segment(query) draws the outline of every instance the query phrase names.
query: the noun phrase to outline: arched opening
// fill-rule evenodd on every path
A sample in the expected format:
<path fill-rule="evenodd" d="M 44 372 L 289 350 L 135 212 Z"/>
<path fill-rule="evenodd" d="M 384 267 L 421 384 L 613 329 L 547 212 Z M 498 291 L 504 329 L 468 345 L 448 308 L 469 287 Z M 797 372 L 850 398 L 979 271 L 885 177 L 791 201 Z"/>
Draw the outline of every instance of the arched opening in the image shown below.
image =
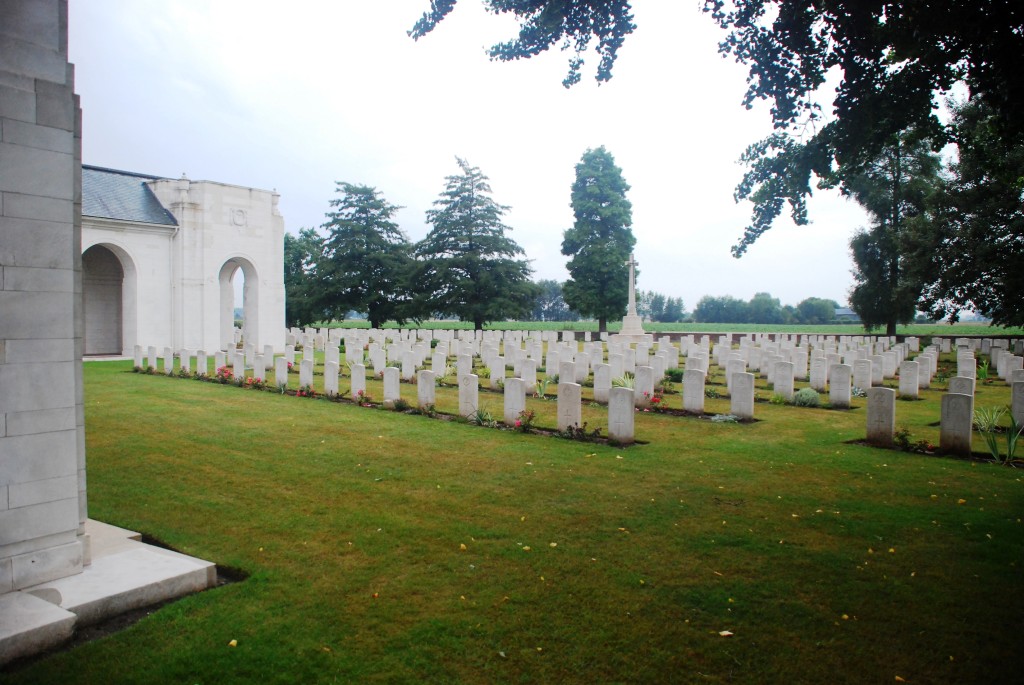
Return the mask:
<path fill-rule="evenodd" d="M 242 279 L 241 291 L 242 295 L 242 338 L 246 344 L 259 345 L 258 336 L 259 327 L 258 322 L 259 283 L 256 271 L 252 263 L 243 258 L 235 257 L 225 262 L 220 271 L 220 341 L 223 349 L 232 349 L 235 345 L 234 331 L 235 323 L 236 278 Z"/>
<path fill-rule="evenodd" d="M 120 260 L 111 250 L 102 245 L 93 245 L 82 254 L 83 313 L 84 323 L 83 331 L 84 355 L 119 355 L 123 353 L 124 308 L 123 303 L 125 273 Z"/>

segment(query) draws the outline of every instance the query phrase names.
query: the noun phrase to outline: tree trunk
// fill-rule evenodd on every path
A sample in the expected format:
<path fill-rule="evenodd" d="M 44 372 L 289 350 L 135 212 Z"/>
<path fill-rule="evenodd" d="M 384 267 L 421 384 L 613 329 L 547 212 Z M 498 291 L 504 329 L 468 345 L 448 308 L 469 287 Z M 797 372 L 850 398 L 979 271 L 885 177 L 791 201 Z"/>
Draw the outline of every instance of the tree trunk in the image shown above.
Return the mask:
<path fill-rule="evenodd" d="M 603 333 L 607 332 L 607 318 L 602 316 L 603 317 L 599 317 L 599 328 L 598 332 Z"/>
<path fill-rule="evenodd" d="M 482 330 L 484 326 L 484 320 L 480 317 L 474 317 L 474 330 Z"/>
<path fill-rule="evenodd" d="M 896 336 L 896 328 L 897 324 L 896 321 L 889 321 L 886 325 L 886 336 Z"/>

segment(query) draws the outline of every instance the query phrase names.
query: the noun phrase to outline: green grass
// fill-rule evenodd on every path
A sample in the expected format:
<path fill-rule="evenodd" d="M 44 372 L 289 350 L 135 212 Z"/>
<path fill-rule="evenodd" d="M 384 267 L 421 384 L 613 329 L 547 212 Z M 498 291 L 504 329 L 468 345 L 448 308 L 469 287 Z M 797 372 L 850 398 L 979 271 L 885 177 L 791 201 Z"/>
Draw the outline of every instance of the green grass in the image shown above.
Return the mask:
<path fill-rule="evenodd" d="M 991 464 L 877 450 L 847 442 L 864 436 L 864 399 L 848 412 L 757 404 L 758 423 L 741 425 L 655 414 L 638 414 L 637 437 L 650 443 L 623 449 L 483 428 L 369 408 L 128 372 L 131 362 L 84 365 L 90 516 L 152 535 L 185 552 L 250 572 L 248 580 L 182 599 L 152 614 L 129 629 L 0 677 L 10 683 L 495 682 L 550 683 L 647 682 L 798 683 L 928 682 L 1015 682 L 1022 666 L 1019 631 L 1024 604 L 1024 485 L 1020 470 Z M 898 402 L 898 423 L 937 443 L 938 389 L 920 402 Z M 978 404 L 1008 402 L 1005 385 L 980 386 Z M 554 401 L 529 400 L 541 424 L 554 424 Z M 481 393 L 481 403 L 500 417 L 501 396 Z M 455 390 L 438 389 L 438 408 L 453 407 Z M 603 426 L 604 409 L 585 407 L 585 418 Z M 707 400 L 709 411 L 727 411 L 725 400 Z M 415 404 L 415 386 L 402 385 L 403 396 Z"/>
<path fill-rule="evenodd" d="M 751 333 L 756 332 L 777 333 L 837 335 L 884 335 L 884 328 L 876 328 L 868 333 L 860 324 L 808 325 L 724 324 L 714 323 L 647 323 L 643 326 L 648 333 Z M 913 324 L 897 327 L 897 336 L 1024 336 L 1024 327 L 1006 328 L 974 323 Z M 490 322 L 484 326 L 488 330 L 517 330 L 598 331 L 597 321 L 553 322 L 522 321 Z M 448 321 L 425 321 L 418 324 L 410 322 L 403 326 L 390 321 L 383 328 L 406 328 L 472 330 L 472 322 Z M 350 320 L 341 322 L 321 323 L 317 326 L 349 328 L 370 328 L 367 321 Z M 608 326 L 611 332 L 618 332 L 622 322 L 610 322 Z"/>

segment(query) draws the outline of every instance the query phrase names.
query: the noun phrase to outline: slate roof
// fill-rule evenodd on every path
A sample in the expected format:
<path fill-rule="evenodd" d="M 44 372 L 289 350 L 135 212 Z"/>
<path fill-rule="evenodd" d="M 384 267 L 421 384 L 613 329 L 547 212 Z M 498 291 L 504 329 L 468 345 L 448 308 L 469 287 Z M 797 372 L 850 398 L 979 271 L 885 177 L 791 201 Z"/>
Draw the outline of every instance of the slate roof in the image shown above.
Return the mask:
<path fill-rule="evenodd" d="M 160 177 L 85 165 L 82 166 L 82 214 L 86 216 L 171 226 L 176 226 L 177 222 L 173 215 L 164 207 L 146 184 L 146 181 L 156 180 Z"/>

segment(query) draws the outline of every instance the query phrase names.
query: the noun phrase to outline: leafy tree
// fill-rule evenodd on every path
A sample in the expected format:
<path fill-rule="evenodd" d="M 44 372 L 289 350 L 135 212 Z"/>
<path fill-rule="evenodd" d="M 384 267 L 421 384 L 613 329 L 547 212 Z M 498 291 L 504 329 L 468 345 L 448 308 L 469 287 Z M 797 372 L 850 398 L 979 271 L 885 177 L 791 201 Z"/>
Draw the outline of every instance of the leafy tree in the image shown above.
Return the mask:
<path fill-rule="evenodd" d="M 669 323 L 673 323 L 682 321 L 685 315 L 684 306 L 682 298 L 676 297 L 667 297 L 665 301 L 665 306 L 662 313 L 662 317 L 656 321 Z"/>
<path fill-rule="evenodd" d="M 703 323 L 744 323 L 749 320 L 748 303 L 728 295 L 723 297 L 703 296 L 694 309 L 693 317 L 696 322 Z"/>
<path fill-rule="evenodd" d="M 496 14 L 512 13 L 519 19 L 521 26 L 518 38 L 492 46 L 488 55 L 493 59 L 507 61 L 531 57 L 544 51 L 556 43 L 562 42 L 562 50 L 575 49 L 575 54 L 570 60 L 569 71 L 562 84 L 567 87 L 579 82 L 584 61 L 583 56 L 593 37 L 597 39 L 597 52 L 600 57 L 597 73 L 598 82 L 610 80 L 612 67 L 624 38 L 635 29 L 629 0 L 552 1 L 522 0 L 485 0 L 486 8 Z M 431 31 L 453 10 L 457 0 L 431 0 L 431 11 L 425 13 L 409 33 L 415 39 L 419 39 Z"/>
<path fill-rule="evenodd" d="M 314 228 L 302 228 L 297 237 L 287 232 L 284 237 L 284 278 L 286 302 L 286 325 L 290 327 L 307 325 L 331 318 L 322 305 L 319 297 L 321 290 L 319 285 L 316 267 L 323 250 L 323 241 Z"/>
<path fill-rule="evenodd" d="M 947 127 L 936 117 L 936 95 L 962 81 L 975 100 L 989 107 L 991 134 L 1007 150 L 1024 128 L 1024 88 L 1019 87 L 1019 60 L 1024 51 L 1024 7 L 1019 0 L 881 0 L 858 2 L 834 0 L 703 0 L 703 10 L 727 33 L 718 50 L 749 67 L 748 89 L 743 101 L 748 108 L 757 100 L 769 100 L 776 133 L 750 146 L 741 159 L 751 166 L 736 189 L 735 198 L 753 201 L 752 221 L 732 253 L 738 257 L 769 228 L 788 202 L 795 223 L 807 223 L 807 200 L 815 176 L 821 186 L 845 188 L 845 180 L 861 172 L 899 132 L 913 128 L 928 134 L 936 148 L 959 136 L 959 120 Z M 634 28 L 628 0 L 483 0 L 493 13 L 511 13 L 521 20 L 518 39 L 491 47 L 491 57 L 503 60 L 528 58 L 560 43 L 563 50 L 576 48 L 564 85 L 578 83 L 584 49 L 596 38 L 600 58 L 597 80 L 608 80 L 619 47 Z M 456 0 L 432 0 L 431 9 L 410 32 L 416 39 L 433 29 L 453 8 Z M 842 77 L 832 96 L 823 87 L 834 70 Z M 828 121 L 818 99 L 832 97 Z"/>
<path fill-rule="evenodd" d="M 779 298 L 773 298 L 769 293 L 763 292 L 759 292 L 754 295 L 749 302 L 747 308 L 747 312 L 748 322 L 759 324 L 776 324 L 783 323 L 785 318 Z"/>
<path fill-rule="evenodd" d="M 810 297 L 803 300 L 796 305 L 796 317 L 799 322 L 803 324 L 819 325 L 832 323 L 835 319 L 835 310 L 839 308 L 839 304 L 832 300 L 814 297 Z"/>
<path fill-rule="evenodd" d="M 323 226 L 327 234 L 318 266 L 318 273 L 322 289 L 321 298 L 335 319 L 342 319 L 349 310 L 365 312 L 372 328 L 381 327 L 388 319 L 404 323 L 410 314 L 409 276 L 412 265 L 411 243 L 392 218 L 401 207 L 388 203 L 374 187 L 338 182 L 336 192 L 342 195 L 330 201 L 331 211 L 326 214 L 328 220 Z"/>
<path fill-rule="evenodd" d="M 991 319 L 996 325 L 1024 326 L 1024 268 L 1024 203 L 1024 135 L 1018 135 L 1009 143 L 998 131 L 998 119 L 987 105 L 973 101 L 954 106 L 954 122 L 957 132 L 958 159 L 950 167 L 950 176 L 932 197 L 927 220 L 911 224 L 912 234 L 919 247 L 912 260 L 924 286 L 920 303 L 934 318 L 956 321 L 961 310 L 974 310 Z"/>
<path fill-rule="evenodd" d="M 579 315 L 575 312 L 565 303 L 562 292 L 562 284 L 552 279 L 545 279 L 537 282 L 539 293 L 536 299 L 531 317 L 534 321 L 574 321 L 579 319 Z"/>
<path fill-rule="evenodd" d="M 859 315 L 866 329 L 886 325 L 886 335 L 894 335 L 898 323 L 913 322 L 922 285 L 914 269 L 908 267 L 908 254 L 913 251 L 907 222 L 924 212 L 926 200 L 937 184 L 940 161 L 927 142 L 912 132 L 906 132 L 899 135 L 860 173 L 847 179 L 849 191 L 871 216 L 870 230 L 861 230 L 850 241 L 855 267 L 854 272 L 855 284 L 850 293 L 851 308 Z"/>
<path fill-rule="evenodd" d="M 623 317 L 628 302 L 629 270 L 626 263 L 636 242 L 631 229 L 631 204 L 625 195 L 629 188 L 611 154 L 602 146 L 585 152 L 576 167 L 576 177 L 570 194 L 575 218 L 573 227 L 565 231 L 561 248 L 562 254 L 570 257 L 567 267 L 571 278 L 563 286 L 564 300 L 581 315 L 598 319 L 600 332 L 607 331 L 607 319 Z"/>
<path fill-rule="evenodd" d="M 532 271 L 521 247 L 505 233 L 512 230 L 501 221 L 508 208 L 493 201 L 488 179 L 480 170 L 457 157 L 461 174 L 447 177 L 445 190 L 426 214 L 427 220 L 434 227 L 414 249 L 419 262 L 414 281 L 421 293 L 418 304 L 423 310 L 455 315 L 481 329 L 486 321 L 521 318 L 529 314 L 539 290 L 529 279 Z"/>

